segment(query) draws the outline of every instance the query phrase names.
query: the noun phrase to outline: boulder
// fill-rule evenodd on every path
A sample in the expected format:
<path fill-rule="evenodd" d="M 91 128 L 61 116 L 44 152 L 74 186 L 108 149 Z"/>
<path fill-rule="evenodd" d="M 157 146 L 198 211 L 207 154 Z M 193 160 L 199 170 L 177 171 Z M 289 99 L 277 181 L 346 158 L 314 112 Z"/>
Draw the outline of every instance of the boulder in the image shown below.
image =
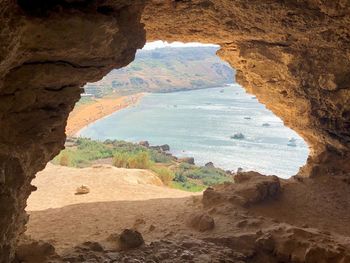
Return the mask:
<path fill-rule="evenodd" d="M 212 230 L 215 226 L 215 223 L 213 218 L 209 215 L 205 213 L 197 213 L 190 216 L 188 221 L 188 225 L 193 228 L 201 232 Z"/>
<path fill-rule="evenodd" d="M 163 144 L 165 145 L 161 145 L 159 146 L 162 151 L 170 151 L 170 146 L 167 144 Z"/>
<path fill-rule="evenodd" d="M 193 157 L 183 157 L 185 158 L 180 158 L 177 160 L 181 163 L 186 163 L 194 165 L 195 164 L 194 159 Z"/>
<path fill-rule="evenodd" d="M 85 249 L 83 248 L 85 248 L 95 252 L 100 252 L 104 251 L 104 250 L 101 244 L 97 242 L 87 241 L 83 243 L 79 246 L 77 247 Z"/>
<path fill-rule="evenodd" d="M 147 148 L 149 147 L 149 142 L 147 141 L 140 141 L 139 144 L 141 146 L 143 146 Z"/>
<path fill-rule="evenodd" d="M 83 185 L 82 185 L 76 189 L 76 191 L 75 195 L 80 195 L 87 194 L 91 191 L 90 190 L 87 186 Z"/>
<path fill-rule="evenodd" d="M 120 234 L 119 239 L 119 243 L 120 249 L 125 250 L 127 250 L 137 248 L 143 245 L 144 244 L 144 240 L 140 232 L 130 229 L 126 229 Z"/>
<path fill-rule="evenodd" d="M 38 241 L 28 239 L 24 241 L 20 241 L 17 247 L 16 252 L 16 259 L 18 262 L 37 263 L 42 263 L 47 262 L 48 259 L 51 258 L 57 257 L 54 246 L 52 244 L 40 240 Z"/>
<path fill-rule="evenodd" d="M 162 145 L 158 146 L 160 145 L 154 146 L 149 146 L 149 148 L 157 151 L 162 152 L 170 151 L 170 146 L 167 144 L 163 144 L 165 145 Z"/>
<path fill-rule="evenodd" d="M 219 185 L 213 188 L 209 188 L 204 191 L 202 201 L 205 207 L 210 207 L 224 202 L 228 203 L 237 204 L 243 206 L 248 206 L 260 203 L 264 201 L 277 198 L 281 190 L 280 182 L 277 176 L 265 176 L 260 174 L 256 172 L 242 172 L 235 175 L 234 179 L 235 183 L 228 183 L 221 185 Z"/>
<path fill-rule="evenodd" d="M 245 139 L 245 138 L 244 134 L 241 133 L 237 133 L 229 137 L 232 139 L 235 139 L 240 140 Z"/>
<path fill-rule="evenodd" d="M 205 167 L 210 168 L 215 168 L 214 164 L 212 163 L 214 162 L 209 162 L 205 164 Z"/>

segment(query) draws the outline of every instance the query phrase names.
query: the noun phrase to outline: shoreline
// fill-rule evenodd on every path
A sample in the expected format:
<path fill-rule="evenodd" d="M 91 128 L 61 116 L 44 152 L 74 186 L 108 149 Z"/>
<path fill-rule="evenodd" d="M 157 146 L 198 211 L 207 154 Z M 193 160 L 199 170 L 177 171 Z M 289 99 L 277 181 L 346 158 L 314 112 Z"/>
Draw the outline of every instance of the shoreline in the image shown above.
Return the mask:
<path fill-rule="evenodd" d="M 143 96 L 147 94 L 146 92 L 142 92 L 134 94 L 122 96 L 114 99 L 106 98 L 95 99 L 96 101 L 90 104 L 82 105 L 71 112 L 67 121 L 66 129 L 66 133 L 67 137 L 72 137 L 79 136 L 80 132 L 91 124 L 112 114 L 118 111 L 128 107 L 132 105 L 136 105 Z M 181 89 L 162 92 L 153 92 L 156 94 L 173 93 L 215 88 L 220 88 L 220 86 L 212 86 L 208 87 L 185 89 Z M 228 84 L 224 84 L 225 86 L 229 86 L 237 83 L 230 83 Z"/>
<path fill-rule="evenodd" d="M 67 122 L 66 129 L 66 133 L 67 137 L 71 137 L 75 136 L 83 129 L 89 125 L 97 121 L 118 111 L 133 105 L 136 105 L 139 101 L 146 93 L 139 93 L 131 95 L 123 96 L 113 99 L 109 98 L 105 98 L 95 99 L 95 102 L 80 106 L 72 111 L 69 116 Z"/>

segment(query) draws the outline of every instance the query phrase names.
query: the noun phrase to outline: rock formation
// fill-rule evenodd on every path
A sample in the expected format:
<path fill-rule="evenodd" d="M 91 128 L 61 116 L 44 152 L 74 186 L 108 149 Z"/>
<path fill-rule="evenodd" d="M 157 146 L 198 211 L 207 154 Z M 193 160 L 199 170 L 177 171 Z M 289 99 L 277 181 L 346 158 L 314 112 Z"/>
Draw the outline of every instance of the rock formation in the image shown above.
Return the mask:
<path fill-rule="evenodd" d="M 30 183 L 37 172 L 64 147 L 66 120 L 75 103 L 79 99 L 82 86 L 88 81 L 92 82 L 101 78 L 112 69 L 124 66 L 132 61 L 137 48 L 141 48 L 145 42 L 145 31 L 139 21 L 142 7 L 137 1 L 117 1 L 110 7 L 96 1 L 56 1 L 50 2 L 18 0 L 1 0 L 0 20 L 2 25 L 0 35 L 0 150 L 0 262 L 7 262 L 13 257 L 14 247 L 18 234 L 24 231 L 24 227 L 27 217 L 24 211 L 26 200 L 33 188 Z"/>
<path fill-rule="evenodd" d="M 188 220 L 188 225 L 198 231 L 204 232 L 205 231 L 211 230 L 215 227 L 215 223 L 214 219 L 210 216 L 206 214 L 202 213 L 197 213 L 192 215 L 191 215 L 189 219 Z"/>
<path fill-rule="evenodd" d="M 296 1 L 289 0 L 275 1 L 218 0 L 166 1 L 153 0 L 148 2 L 141 20 L 146 24 L 147 40 L 163 39 L 169 41 L 194 41 L 221 44 L 221 49 L 217 54 L 237 69 L 237 81 L 284 121 L 286 125 L 294 129 L 304 138 L 311 148 L 311 153 L 306 167 L 299 172 L 304 175 L 335 174 L 349 172 L 350 122 L 350 91 L 349 87 L 350 45 L 349 25 L 350 5 L 349 1 L 302 0 Z"/>
<path fill-rule="evenodd" d="M 120 249 L 125 250 L 137 248 L 144 244 L 144 240 L 140 232 L 130 229 L 126 229 L 120 234 L 119 239 L 119 243 Z"/>
<path fill-rule="evenodd" d="M 219 185 L 214 188 L 209 187 L 204 191 L 203 196 L 203 206 L 208 207 L 214 206 L 218 204 L 227 202 L 236 204 L 240 205 L 244 207 L 248 207 L 251 205 L 260 203 L 269 200 L 276 199 L 281 191 L 280 182 L 277 176 L 265 176 L 260 174 L 256 172 L 246 172 L 244 173 L 239 173 L 234 176 L 234 184 L 225 184 Z"/>
<path fill-rule="evenodd" d="M 79 97 L 81 85 L 101 78 L 112 69 L 123 67 L 132 61 L 137 48 L 142 48 L 146 40 L 191 41 L 221 44 L 219 55 L 237 69 L 237 81 L 303 137 L 311 147 L 311 154 L 306 165 L 299 173 L 308 176 L 346 174 L 350 171 L 350 87 L 350 2 L 341 0 L 328 1 L 324 0 L 191 0 L 187 1 L 157 0 L 58 0 L 52 1 L 32 0 L 0 0 L 0 111 L 0 262 L 8 262 L 13 256 L 17 235 L 23 231 L 27 217 L 24 211 L 27 197 L 35 189 L 30 183 L 37 172 L 63 148 L 65 137 L 64 131 L 67 117 Z"/>

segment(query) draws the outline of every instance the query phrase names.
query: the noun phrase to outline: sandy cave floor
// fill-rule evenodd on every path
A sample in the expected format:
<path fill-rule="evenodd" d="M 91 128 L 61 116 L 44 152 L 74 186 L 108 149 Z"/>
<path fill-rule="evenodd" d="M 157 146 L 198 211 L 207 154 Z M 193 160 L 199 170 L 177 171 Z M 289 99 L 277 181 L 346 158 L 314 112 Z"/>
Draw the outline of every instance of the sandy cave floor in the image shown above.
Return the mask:
<path fill-rule="evenodd" d="M 33 183 L 39 189 L 29 197 L 27 209 L 30 215 L 27 233 L 34 238 L 50 241 L 59 251 L 87 240 L 102 240 L 112 233 L 118 232 L 125 228 L 135 227 L 135 223 L 147 220 L 147 226 L 153 225 L 159 228 L 157 232 L 167 234 L 166 227 L 175 224 L 173 219 L 178 218 L 179 214 L 189 212 L 190 210 L 183 210 L 196 194 L 168 188 L 163 185 L 156 175 L 146 170 L 117 168 L 107 165 L 98 165 L 94 167 L 79 169 L 48 164 L 45 170 L 39 173 Z M 76 188 L 82 185 L 87 185 L 90 189 L 90 193 L 85 195 L 75 195 Z M 149 237 L 155 237 L 151 232 Z"/>
<path fill-rule="evenodd" d="M 173 245 L 166 242 L 184 242 L 189 239 L 205 240 L 205 244 L 198 246 L 215 251 L 210 255 L 211 261 L 199 261 L 183 260 L 179 262 L 262 262 L 258 260 L 231 261 L 236 250 L 243 254 L 245 259 L 251 257 L 251 242 L 256 243 L 266 234 L 273 236 L 275 242 L 287 242 L 288 246 L 275 245 L 279 255 L 283 255 L 294 247 L 302 246 L 303 250 L 299 248 L 295 251 L 304 251 L 300 258 L 306 257 L 310 248 L 320 243 L 323 248 L 335 247 L 337 251 L 341 249 L 340 255 L 350 252 L 350 185 L 347 179 L 326 177 L 302 179 L 280 180 L 282 190 L 278 197 L 245 207 L 229 202 L 225 202 L 209 207 L 202 207 L 202 193 L 194 194 L 164 187 L 155 175 L 148 171 L 133 169 L 120 169 L 104 165 L 82 169 L 54 166 L 49 164 L 47 168 L 39 174 L 33 183 L 39 188 L 28 200 L 29 221 L 26 234 L 34 239 L 47 241 L 54 245 L 58 254 L 63 254 L 74 246 L 86 241 L 96 241 L 103 244 L 112 233 L 119 233 L 126 228 L 134 228 L 142 233 L 147 245 L 141 253 L 133 256 L 147 255 L 148 251 L 167 249 L 172 252 L 179 244 Z M 195 213 L 204 213 L 211 216 L 215 221 L 215 229 L 208 231 L 200 232 L 188 226 L 188 219 Z M 88 185 L 91 191 L 88 195 L 74 196 L 75 188 L 82 184 Z M 200 258 L 203 252 L 189 250 Z M 154 262 L 178 262 L 174 260 L 162 260 Z M 267 262 L 276 262 L 266 258 Z M 228 253 L 224 248 L 231 249 Z"/>

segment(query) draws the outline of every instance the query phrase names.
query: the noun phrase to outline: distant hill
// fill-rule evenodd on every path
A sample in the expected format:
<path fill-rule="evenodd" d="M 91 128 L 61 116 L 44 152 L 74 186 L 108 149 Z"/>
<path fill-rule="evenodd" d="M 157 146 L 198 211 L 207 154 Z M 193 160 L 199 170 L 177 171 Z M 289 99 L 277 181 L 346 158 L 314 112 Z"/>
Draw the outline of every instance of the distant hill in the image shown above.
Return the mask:
<path fill-rule="evenodd" d="M 86 93 L 92 93 L 98 96 L 103 96 L 111 94 L 123 95 L 141 92 L 169 92 L 182 90 L 215 87 L 234 82 L 234 78 L 235 72 L 227 63 L 222 61 L 216 56 L 217 47 L 167 47 L 151 50 L 141 50 L 137 52 L 135 60 L 131 64 L 124 68 L 112 71 L 100 81 L 92 84 L 86 84 L 85 89 Z"/>

